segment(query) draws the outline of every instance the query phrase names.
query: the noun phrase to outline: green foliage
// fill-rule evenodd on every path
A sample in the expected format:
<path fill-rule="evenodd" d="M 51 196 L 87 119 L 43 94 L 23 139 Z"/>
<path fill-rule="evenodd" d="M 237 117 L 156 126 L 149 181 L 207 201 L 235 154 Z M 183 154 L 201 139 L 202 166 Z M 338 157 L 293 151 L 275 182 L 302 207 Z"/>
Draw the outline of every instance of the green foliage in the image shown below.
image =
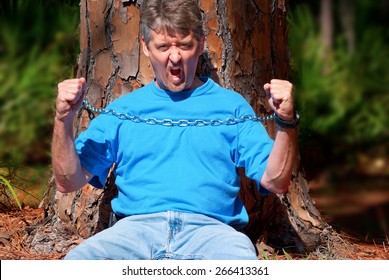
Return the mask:
<path fill-rule="evenodd" d="M 361 21 L 366 20 L 366 11 L 369 7 L 366 1 L 355 1 L 356 13 L 354 30 L 356 34 L 355 51 L 351 53 L 342 30 L 334 34 L 334 47 L 329 50 L 324 49 L 320 39 L 319 25 L 307 5 L 298 5 L 290 14 L 289 20 L 291 25 L 289 36 L 289 41 L 292 57 L 293 80 L 296 86 L 296 100 L 302 116 L 301 129 L 301 147 L 305 144 L 310 136 L 315 135 L 324 141 L 334 155 L 341 155 L 346 152 L 365 149 L 374 144 L 386 142 L 389 138 L 389 131 L 386 124 L 389 123 L 389 106 L 385 105 L 389 102 L 389 72 L 386 67 L 389 63 L 389 50 L 386 31 L 378 25 Z M 355 29 L 355 26 L 361 26 L 365 28 Z"/>
<path fill-rule="evenodd" d="M 20 210 L 22 207 L 17 195 L 16 194 L 14 188 L 6 178 L 0 174 L 0 191 L 6 194 L 6 189 L 3 189 L 3 186 L 7 187 L 8 191 L 11 193 L 11 196 L 16 203 Z"/>
<path fill-rule="evenodd" d="M 37 208 L 41 200 L 47 187 L 47 182 L 51 174 L 51 170 L 45 165 L 37 165 L 33 167 L 3 165 L 0 163 L 0 187 L 0 212 L 11 210 L 16 205 L 20 208 L 26 205 Z"/>
<path fill-rule="evenodd" d="M 36 158 L 48 157 L 48 154 L 37 156 L 37 153 L 46 153 L 51 133 L 51 128 L 56 91 L 56 85 L 60 79 L 71 74 L 71 64 L 75 62 L 75 56 L 77 52 L 77 41 L 78 37 L 77 30 L 79 14 L 78 7 L 69 1 L 39 1 L 7 0 L 0 3 L 0 135 L 0 164 L 18 164 Z"/>

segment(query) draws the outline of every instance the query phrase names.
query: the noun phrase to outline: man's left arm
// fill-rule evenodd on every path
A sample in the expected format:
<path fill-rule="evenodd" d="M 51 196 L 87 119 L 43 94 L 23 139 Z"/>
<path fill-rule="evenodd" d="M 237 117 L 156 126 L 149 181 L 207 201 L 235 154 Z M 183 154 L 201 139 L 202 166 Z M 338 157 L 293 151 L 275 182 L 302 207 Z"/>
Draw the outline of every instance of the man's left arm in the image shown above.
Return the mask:
<path fill-rule="evenodd" d="M 297 155 L 297 129 L 296 127 L 298 119 L 294 108 L 293 95 L 293 86 L 289 81 L 274 79 L 271 82 L 264 85 L 270 107 L 273 109 L 276 114 L 277 131 L 275 136 L 275 140 L 273 148 L 269 156 L 267 166 L 264 174 L 260 182 L 263 187 L 274 193 L 280 194 L 286 192 L 289 186 L 293 169 Z"/>

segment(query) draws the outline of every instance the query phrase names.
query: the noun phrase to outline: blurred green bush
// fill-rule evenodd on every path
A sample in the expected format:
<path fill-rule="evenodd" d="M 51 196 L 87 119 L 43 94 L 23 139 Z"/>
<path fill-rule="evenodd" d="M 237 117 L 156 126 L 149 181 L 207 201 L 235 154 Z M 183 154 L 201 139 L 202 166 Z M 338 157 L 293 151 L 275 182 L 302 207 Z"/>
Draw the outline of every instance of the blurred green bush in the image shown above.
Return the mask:
<path fill-rule="evenodd" d="M 311 155 L 307 157 L 308 161 L 317 159 L 312 153 L 320 152 L 325 159 L 322 163 L 328 162 L 332 164 L 336 162 L 346 165 L 350 169 L 355 168 L 358 152 L 367 153 L 378 146 L 386 146 L 379 151 L 388 153 L 389 133 L 388 125 L 389 121 L 389 75 L 388 67 L 389 63 L 389 33 L 387 27 L 388 20 L 385 16 L 386 25 L 378 22 L 377 1 L 369 1 L 359 0 L 353 2 L 354 21 L 352 27 L 355 34 L 355 49 L 351 51 L 344 31 L 339 28 L 334 31 L 332 48 L 326 49 L 321 39 L 320 22 L 308 5 L 296 5 L 289 15 L 290 28 L 289 39 L 292 61 L 292 74 L 295 85 L 295 94 L 297 103 L 302 116 L 300 135 L 300 150 L 310 149 Z M 342 15 L 334 13 L 334 17 Z M 335 19 L 333 25 L 337 27 Z"/>
<path fill-rule="evenodd" d="M 58 1 L 2 0 L 0 6 L 0 166 L 17 166 L 23 163 L 41 163 L 50 159 L 49 150 L 51 135 L 51 129 L 57 84 L 59 80 L 72 74 L 72 66 L 75 62 L 78 51 L 78 32 L 79 12 L 78 1 Z"/>

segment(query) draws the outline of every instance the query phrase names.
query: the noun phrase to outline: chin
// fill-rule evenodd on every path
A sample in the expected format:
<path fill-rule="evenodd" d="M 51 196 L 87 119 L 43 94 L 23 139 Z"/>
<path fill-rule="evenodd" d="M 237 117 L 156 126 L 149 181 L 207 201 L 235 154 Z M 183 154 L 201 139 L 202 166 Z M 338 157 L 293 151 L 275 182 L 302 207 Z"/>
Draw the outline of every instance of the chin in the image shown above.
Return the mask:
<path fill-rule="evenodd" d="M 181 84 L 176 85 L 174 84 L 170 84 L 166 85 L 166 83 L 162 88 L 172 92 L 179 92 L 185 90 L 189 88 L 190 87 L 183 83 Z"/>
<path fill-rule="evenodd" d="M 179 92 L 185 90 L 191 89 L 193 85 L 184 80 L 178 83 L 173 83 L 172 81 L 168 80 L 164 82 L 162 81 L 158 81 L 157 79 L 157 86 L 163 89 L 167 90 L 171 92 Z"/>

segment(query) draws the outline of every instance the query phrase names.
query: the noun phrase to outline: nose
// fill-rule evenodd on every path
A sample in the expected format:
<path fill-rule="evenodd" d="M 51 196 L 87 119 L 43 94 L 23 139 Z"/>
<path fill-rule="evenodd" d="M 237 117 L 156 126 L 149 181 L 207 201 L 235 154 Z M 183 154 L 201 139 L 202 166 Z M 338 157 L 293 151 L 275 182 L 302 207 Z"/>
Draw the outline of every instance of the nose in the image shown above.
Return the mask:
<path fill-rule="evenodd" d="M 179 48 L 175 47 L 172 47 L 171 50 L 169 57 L 170 61 L 174 64 L 176 64 L 181 60 L 181 56 Z"/>

